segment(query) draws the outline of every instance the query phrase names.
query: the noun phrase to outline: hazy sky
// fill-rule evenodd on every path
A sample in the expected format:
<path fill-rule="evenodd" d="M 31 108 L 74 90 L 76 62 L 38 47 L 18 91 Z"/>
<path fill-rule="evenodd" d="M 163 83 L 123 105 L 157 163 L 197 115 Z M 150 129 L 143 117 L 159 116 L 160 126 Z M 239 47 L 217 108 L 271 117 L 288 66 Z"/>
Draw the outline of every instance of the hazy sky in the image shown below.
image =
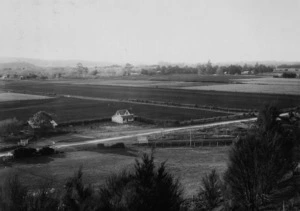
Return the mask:
<path fill-rule="evenodd" d="M 78 59 L 117 62 L 141 62 L 154 63 L 159 61 L 180 62 L 203 62 L 209 59 L 213 62 L 231 61 L 282 60 L 291 61 L 300 60 L 300 0 L 144 0 L 53 0 L 0 0 L 0 57 L 19 57 L 49 59 Z"/>

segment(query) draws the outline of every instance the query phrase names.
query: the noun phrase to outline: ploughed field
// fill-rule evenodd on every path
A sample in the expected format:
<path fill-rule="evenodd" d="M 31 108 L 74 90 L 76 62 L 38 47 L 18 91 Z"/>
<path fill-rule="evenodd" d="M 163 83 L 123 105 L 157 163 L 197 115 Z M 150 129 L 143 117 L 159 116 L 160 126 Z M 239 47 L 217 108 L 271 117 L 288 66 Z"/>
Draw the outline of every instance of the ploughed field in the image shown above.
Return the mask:
<path fill-rule="evenodd" d="M 59 123 L 64 122 L 80 120 L 98 119 L 105 118 L 110 118 L 118 109 L 129 109 L 136 115 L 147 118 L 159 120 L 186 120 L 207 118 L 211 117 L 229 115 L 225 113 L 202 110 L 189 109 L 169 107 L 141 104 L 137 104 L 121 102 L 90 100 L 71 98 L 60 97 L 51 99 L 41 100 L 16 101 L 4 102 L 0 102 L 0 120 L 16 117 L 17 119 L 25 121 L 35 113 L 39 111 L 45 111 L 53 114 L 54 119 Z"/>
<path fill-rule="evenodd" d="M 263 104 L 273 102 L 280 108 L 300 106 L 300 97 L 296 95 L 273 94 L 251 93 L 230 92 L 218 91 L 192 90 L 170 89 L 143 87 L 101 85 L 73 84 L 66 84 L 43 81 L 17 81 L 13 82 L 7 81 L 1 89 L 11 90 L 17 92 L 48 94 L 69 95 L 73 95 L 89 97 L 107 98 L 114 99 L 133 99 L 148 100 L 169 102 L 191 104 L 206 105 L 233 108 L 259 109 Z"/>

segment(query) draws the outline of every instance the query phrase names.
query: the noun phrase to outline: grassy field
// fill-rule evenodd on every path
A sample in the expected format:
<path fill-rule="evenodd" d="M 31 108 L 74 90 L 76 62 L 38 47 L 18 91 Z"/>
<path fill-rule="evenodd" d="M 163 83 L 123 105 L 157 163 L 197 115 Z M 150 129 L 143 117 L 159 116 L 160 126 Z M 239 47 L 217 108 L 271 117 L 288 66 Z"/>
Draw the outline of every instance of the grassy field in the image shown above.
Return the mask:
<path fill-rule="evenodd" d="M 46 99 L 50 97 L 35 95 L 28 94 L 12 93 L 5 92 L 1 93 L 0 91 L 0 102 L 13 101 L 31 100 Z"/>
<path fill-rule="evenodd" d="M 160 106 L 137 104 L 121 102 L 87 100 L 61 97 L 54 99 L 48 100 L 43 103 L 38 101 L 25 101 L 14 103 L 16 102 L 4 102 L 0 103 L 0 120 L 15 117 L 20 120 L 26 120 L 38 111 L 45 111 L 53 114 L 54 119 L 59 123 L 64 122 L 78 120 L 104 118 L 111 117 L 118 109 L 129 109 L 136 115 L 148 118 L 160 120 L 184 120 L 197 119 L 228 115 L 224 113 L 201 110 L 197 110 L 180 108 L 171 107 L 173 108 L 168 108 Z"/>
<path fill-rule="evenodd" d="M 300 102 L 300 98 L 296 95 L 280 95 L 253 93 L 230 92 L 220 91 L 187 90 L 179 89 L 168 89 L 158 88 L 140 87 L 101 85 L 71 84 L 59 83 L 44 81 L 8 81 L 1 89 L 9 89 L 18 92 L 39 93 L 52 93 L 68 95 L 75 95 L 93 97 L 117 99 L 136 99 L 182 103 L 217 106 L 221 107 L 255 109 L 260 108 L 263 104 L 273 102 L 277 104 L 279 108 L 299 106 Z"/>
<path fill-rule="evenodd" d="M 17 172 L 21 175 L 21 179 L 27 184 L 31 186 L 36 186 L 46 180 L 53 180 L 56 187 L 62 187 L 67 177 L 72 176 L 75 171 L 81 166 L 83 166 L 84 180 L 88 184 L 101 185 L 110 174 L 118 172 L 123 169 L 131 169 L 134 163 L 134 160 L 144 152 L 149 152 L 149 149 L 139 148 L 133 148 L 128 150 L 106 151 L 90 148 L 82 151 L 67 152 L 63 154 L 52 157 L 26 159 L 19 163 L 15 163 L 10 167 L 5 168 L 0 166 L 0 184 L 3 182 L 4 178 L 13 172 Z M 221 173 L 225 171 L 227 158 L 228 147 L 204 147 L 202 148 L 182 148 L 156 149 L 155 153 L 156 161 L 159 162 L 167 161 L 167 167 L 173 174 L 180 178 L 186 195 L 190 196 L 198 190 L 202 176 L 215 168 Z"/>
<path fill-rule="evenodd" d="M 289 84 L 288 85 L 268 84 L 253 84 L 247 83 L 249 84 L 224 84 L 220 85 L 202 86 L 198 86 L 184 87 L 183 89 L 193 90 L 214 91 L 222 91 L 235 92 L 256 93 L 279 94 L 281 94 L 300 95 L 300 82 L 298 86 L 294 86 Z"/>

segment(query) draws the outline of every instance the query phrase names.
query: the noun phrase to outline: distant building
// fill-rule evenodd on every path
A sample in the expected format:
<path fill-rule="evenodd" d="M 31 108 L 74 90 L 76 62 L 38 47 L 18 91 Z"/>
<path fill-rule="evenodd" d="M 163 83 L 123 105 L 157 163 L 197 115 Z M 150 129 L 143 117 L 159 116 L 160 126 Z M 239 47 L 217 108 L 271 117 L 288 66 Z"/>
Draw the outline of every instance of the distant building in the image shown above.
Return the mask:
<path fill-rule="evenodd" d="M 250 73 L 250 71 L 244 71 L 240 74 L 243 75 L 249 75 Z"/>
<path fill-rule="evenodd" d="M 121 124 L 129 122 L 133 122 L 134 120 L 134 115 L 129 112 L 128 110 L 124 109 L 122 110 L 120 110 L 116 111 L 116 112 L 112 117 L 112 122 L 121 123 Z"/>

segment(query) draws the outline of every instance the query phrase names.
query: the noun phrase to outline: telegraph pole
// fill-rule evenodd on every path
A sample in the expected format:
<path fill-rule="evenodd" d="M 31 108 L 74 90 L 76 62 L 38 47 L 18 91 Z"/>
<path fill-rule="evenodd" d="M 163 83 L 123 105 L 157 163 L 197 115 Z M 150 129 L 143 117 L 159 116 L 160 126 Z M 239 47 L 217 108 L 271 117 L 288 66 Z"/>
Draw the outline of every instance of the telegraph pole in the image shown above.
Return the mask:
<path fill-rule="evenodd" d="M 190 130 L 190 148 L 192 146 L 192 142 L 191 133 L 191 128 Z"/>

